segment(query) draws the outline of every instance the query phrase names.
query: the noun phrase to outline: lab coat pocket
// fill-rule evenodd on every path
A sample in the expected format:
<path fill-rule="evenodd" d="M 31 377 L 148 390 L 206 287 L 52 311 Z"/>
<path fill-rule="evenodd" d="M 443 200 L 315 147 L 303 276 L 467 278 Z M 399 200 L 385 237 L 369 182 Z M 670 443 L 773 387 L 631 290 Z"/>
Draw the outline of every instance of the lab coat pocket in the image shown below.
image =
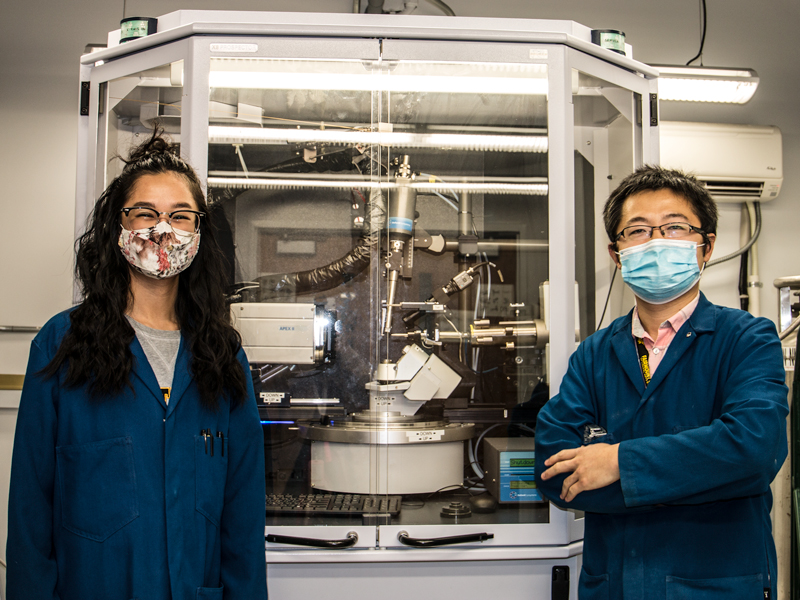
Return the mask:
<path fill-rule="evenodd" d="M 227 472 L 228 440 L 225 437 L 225 449 L 223 454 L 220 440 L 216 438 L 215 443 L 199 434 L 195 439 L 196 493 L 196 510 L 202 514 L 217 527 L 219 527 L 223 507 Z"/>
<path fill-rule="evenodd" d="M 722 598 L 729 600 L 755 600 L 763 597 L 764 584 L 762 574 L 697 580 L 693 579 L 686 579 L 670 576 L 666 577 L 666 600 L 702 600 Z"/>
<path fill-rule="evenodd" d="M 196 600 L 222 600 L 224 587 L 212 588 L 203 587 L 201 588 L 197 588 Z"/>
<path fill-rule="evenodd" d="M 596 576 L 589 574 L 582 568 L 579 579 L 579 587 L 578 596 L 583 600 L 609 600 L 609 575 L 605 574 Z"/>
<path fill-rule="evenodd" d="M 62 526 L 71 532 L 89 539 L 101 542 L 138 517 L 138 500 L 132 438 L 124 437 L 78 445 L 56 447 L 56 457 L 59 481 L 59 491 L 61 499 Z"/>

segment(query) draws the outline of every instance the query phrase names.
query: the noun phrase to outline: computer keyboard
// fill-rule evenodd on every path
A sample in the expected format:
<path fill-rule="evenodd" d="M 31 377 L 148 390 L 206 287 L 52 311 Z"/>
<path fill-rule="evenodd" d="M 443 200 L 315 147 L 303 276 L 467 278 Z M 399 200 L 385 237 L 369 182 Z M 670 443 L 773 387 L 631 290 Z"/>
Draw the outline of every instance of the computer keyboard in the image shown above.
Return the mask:
<path fill-rule="evenodd" d="M 312 494 L 275 494 L 267 495 L 265 505 L 267 514 L 310 514 L 322 516 L 360 516 L 365 514 L 386 513 L 396 516 L 400 511 L 402 496 L 389 496 L 331 493 L 314 493 Z"/>

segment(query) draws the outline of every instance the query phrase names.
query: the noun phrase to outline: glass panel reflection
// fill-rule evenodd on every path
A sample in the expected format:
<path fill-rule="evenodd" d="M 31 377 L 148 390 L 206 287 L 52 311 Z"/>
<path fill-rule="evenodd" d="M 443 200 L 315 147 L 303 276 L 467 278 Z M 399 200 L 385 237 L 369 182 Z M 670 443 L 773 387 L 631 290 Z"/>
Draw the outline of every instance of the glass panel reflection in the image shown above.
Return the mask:
<path fill-rule="evenodd" d="M 101 113 L 105 121 L 105 128 L 101 129 L 100 136 L 105 138 L 105 154 L 99 153 L 98 174 L 105 174 L 97 189 L 103 189 L 123 171 L 124 163 L 120 157 L 127 156 L 130 149 L 144 140 L 143 136 L 150 136 L 154 127 L 161 127 L 175 143 L 180 141 L 180 123 L 182 111 L 184 61 L 178 61 L 112 80 L 105 84 L 105 97 L 101 92 Z"/>
<path fill-rule="evenodd" d="M 341 524 L 357 515 L 366 523 L 422 524 L 547 522 L 549 513 L 533 484 L 533 432 L 537 410 L 549 397 L 546 375 L 548 248 L 548 94 L 546 65 L 532 64 L 236 59 L 211 59 L 208 184 L 219 227 L 229 239 L 232 309 L 255 373 L 267 439 L 268 521 L 275 524 Z M 295 508 L 280 508 L 288 497 Z"/>

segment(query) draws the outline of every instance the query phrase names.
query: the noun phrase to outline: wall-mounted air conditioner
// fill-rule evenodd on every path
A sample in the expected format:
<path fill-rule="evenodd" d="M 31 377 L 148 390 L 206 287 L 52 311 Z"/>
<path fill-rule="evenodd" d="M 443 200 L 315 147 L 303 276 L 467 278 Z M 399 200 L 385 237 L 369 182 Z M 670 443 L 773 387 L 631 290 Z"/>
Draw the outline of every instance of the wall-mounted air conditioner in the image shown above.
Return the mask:
<path fill-rule="evenodd" d="M 713 198 L 719 202 L 767 201 L 777 197 L 783 180 L 782 163 L 782 136 L 778 127 L 764 126 L 663 121 L 660 124 L 660 161 L 662 166 L 679 169 L 693 174 L 706 185 Z"/>

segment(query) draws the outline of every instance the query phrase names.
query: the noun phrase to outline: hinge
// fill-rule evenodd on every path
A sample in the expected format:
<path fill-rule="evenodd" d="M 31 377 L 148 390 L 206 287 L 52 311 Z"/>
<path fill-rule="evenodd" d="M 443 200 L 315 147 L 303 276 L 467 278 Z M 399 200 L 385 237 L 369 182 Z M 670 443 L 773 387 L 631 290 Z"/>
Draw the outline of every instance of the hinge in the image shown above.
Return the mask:
<path fill-rule="evenodd" d="M 653 127 L 658 126 L 658 96 L 654 93 L 650 93 L 650 125 Z"/>
<path fill-rule="evenodd" d="M 80 116 L 88 116 L 89 114 L 90 82 L 86 81 L 87 82 L 81 82 L 80 95 Z"/>

